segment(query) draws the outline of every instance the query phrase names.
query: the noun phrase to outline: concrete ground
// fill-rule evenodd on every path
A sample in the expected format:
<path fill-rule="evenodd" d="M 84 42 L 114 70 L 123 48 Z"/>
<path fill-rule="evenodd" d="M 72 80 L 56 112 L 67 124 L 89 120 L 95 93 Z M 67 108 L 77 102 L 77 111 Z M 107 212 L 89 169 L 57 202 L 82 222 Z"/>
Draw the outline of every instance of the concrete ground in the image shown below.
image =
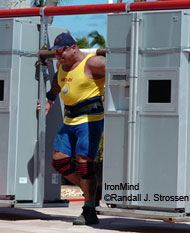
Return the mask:
<path fill-rule="evenodd" d="M 66 233 L 99 233 L 103 232 L 108 233 L 125 232 L 156 233 L 183 233 L 190 232 L 190 223 L 166 223 L 162 221 L 155 221 L 144 219 L 135 219 L 123 217 L 107 216 L 103 215 L 99 215 L 100 222 L 98 225 L 88 226 L 73 226 L 71 221 L 81 213 L 81 209 L 83 202 L 79 201 L 77 202 L 70 202 L 69 207 L 65 207 L 37 208 L 0 208 L 0 233 Z"/>

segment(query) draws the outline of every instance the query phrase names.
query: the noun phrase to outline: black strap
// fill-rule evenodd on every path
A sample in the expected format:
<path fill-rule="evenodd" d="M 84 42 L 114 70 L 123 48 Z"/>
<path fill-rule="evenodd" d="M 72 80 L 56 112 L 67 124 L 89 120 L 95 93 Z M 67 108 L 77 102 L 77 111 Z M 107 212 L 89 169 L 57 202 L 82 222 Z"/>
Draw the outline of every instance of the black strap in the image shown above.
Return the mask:
<path fill-rule="evenodd" d="M 85 101 L 73 106 L 65 105 L 65 116 L 72 118 L 76 117 L 80 115 L 89 114 L 93 114 L 103 112 L 104 110 L 103 106 L 102 101 L 101 99 L 95 99 L 93 100 Z"/>

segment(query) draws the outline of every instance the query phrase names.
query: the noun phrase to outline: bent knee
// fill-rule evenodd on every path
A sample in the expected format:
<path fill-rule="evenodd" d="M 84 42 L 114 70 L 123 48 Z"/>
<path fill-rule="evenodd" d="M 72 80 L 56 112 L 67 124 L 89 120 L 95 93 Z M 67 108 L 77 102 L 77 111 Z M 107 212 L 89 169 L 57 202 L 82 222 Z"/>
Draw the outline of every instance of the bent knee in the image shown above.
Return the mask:
<path fill-rule="evenodd" d="M 69 175 L 75 171 L 75 163 L 72 162 L 70 157 L 65 158 L 56 160 L 53 159 L 52 161 L 52 165 L 55 170 L 64 176 L 68 176 Z"/>
<path fill-rule="evenodd" d="M 68 156 L 68 155 L 58 151 L 53 151 L 53 160 L 57 160 L 66 158 L 70 158 L 70 156 Z"/>
<path fill-rule="evenodd" d="M 76 155 L 76 159 L 78 163 L 92 162 L 94 161 L 90 158 L 86 156 L 80 155 Z"/>

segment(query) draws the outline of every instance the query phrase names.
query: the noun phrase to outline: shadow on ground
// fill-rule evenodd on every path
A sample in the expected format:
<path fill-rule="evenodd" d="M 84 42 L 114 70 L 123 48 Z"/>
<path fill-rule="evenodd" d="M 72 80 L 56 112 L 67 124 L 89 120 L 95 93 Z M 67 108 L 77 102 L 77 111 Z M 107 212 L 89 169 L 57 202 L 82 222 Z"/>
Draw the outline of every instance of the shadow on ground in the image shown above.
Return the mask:
<path fill-rule="evenodd" d="M 75 217 L 71 216 L 56 215 L 52 215 L 44 214 L 34 210 L 29 210 L 13 208 L 0 208 L 0 220 L 16 221 L 21 220 L 28 220 L 32 219 L 49 220 L 53 221 L 54 219 L 55 221 L 58 220 L 68 222 L 73 222 L 73 221 Z"/>
<path fill-rule="evenodd" d="M 112 231 L 113 230 L 123 232 L 127 232 L 150 233 L 190 233 L 190 226 L 189 224 L 181 223 L 168 223 L 160 221 L 155 221 L 124 218 L 120 217 L 121 218 L 115 217 L 117 218 L 103 216 L 103 219 L 101 216 L 100 221 L 101 222 L 97 225 L 92 225 L 91 227 L 96 229 L 100 229 L 103 230 L 103 229 Z M 53 215 L 45 214 L 44 214 L 35 210 L 22 209 L 12 208 L 0 208 L 0 220 L 14 221 L 25 220 L 34 220 L 34 219 L 54 221 L 72 222 L 76 218 L 72 216 L 63 215 L 59 215 L 51 214 Z"/>
<path fill-rule="evenodd" d="M 115 230 L 123 232 L 130 232 L 149 233 L 190 233 L 190 225 L 183 223 L 168 223 L 160 221 L 141 220 L 122 218 L 107 218 L 107 220 L 105 216 L 105 219 L 101 219 L 99 225 L 95 226 L 94 227 L 98 229 L 113 230 Z"/>

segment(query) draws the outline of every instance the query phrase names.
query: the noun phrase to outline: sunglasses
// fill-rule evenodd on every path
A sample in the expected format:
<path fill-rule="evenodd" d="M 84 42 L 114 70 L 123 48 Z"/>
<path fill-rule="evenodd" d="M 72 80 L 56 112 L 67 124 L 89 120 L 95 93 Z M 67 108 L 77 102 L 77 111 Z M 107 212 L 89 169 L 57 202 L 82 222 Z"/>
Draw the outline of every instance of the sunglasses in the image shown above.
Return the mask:
<path fill-rule="evenodd" d="M 53 50 L 56 54 L 61 55 L 66 49 L 70 47 L 71 46 L 67 46 L 61 49 L 55 50 Z"/>

